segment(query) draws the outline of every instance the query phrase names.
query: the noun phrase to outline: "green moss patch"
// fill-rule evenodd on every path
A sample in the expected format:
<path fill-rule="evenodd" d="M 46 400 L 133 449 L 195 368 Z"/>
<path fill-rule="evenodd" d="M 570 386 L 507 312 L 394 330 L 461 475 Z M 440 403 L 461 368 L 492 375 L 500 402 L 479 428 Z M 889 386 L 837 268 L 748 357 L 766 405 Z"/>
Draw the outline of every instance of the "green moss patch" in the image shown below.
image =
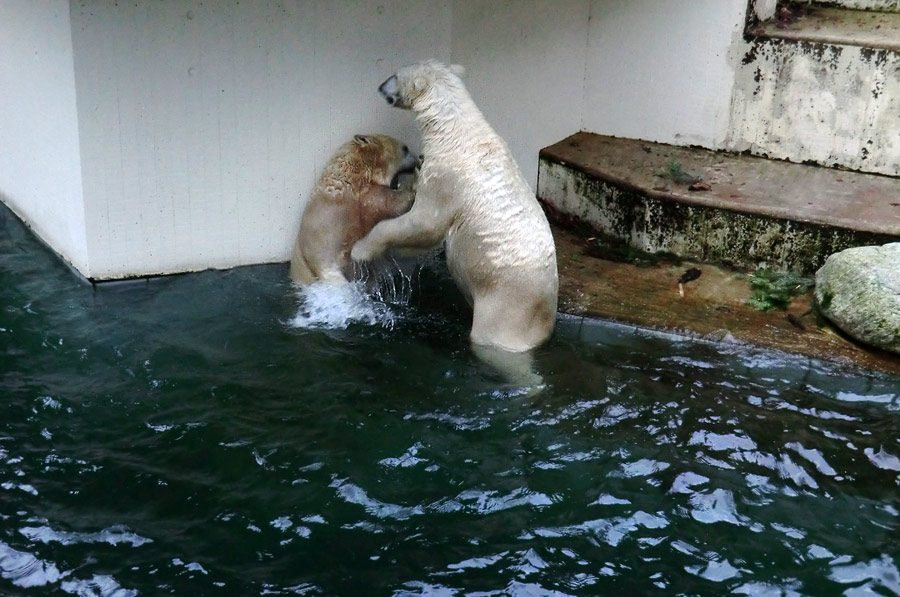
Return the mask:
<path fill-rule="evenodd" d="M 792 272 L 779 272 L 771 269 L 763 268 L 750 275 L 751 295 L 747 301 L 748 304 L 761 311 L 769 311 L 773 309 L 786 309 L 795 297 L 809 290 L 814 284 L 813 280 Z"/>

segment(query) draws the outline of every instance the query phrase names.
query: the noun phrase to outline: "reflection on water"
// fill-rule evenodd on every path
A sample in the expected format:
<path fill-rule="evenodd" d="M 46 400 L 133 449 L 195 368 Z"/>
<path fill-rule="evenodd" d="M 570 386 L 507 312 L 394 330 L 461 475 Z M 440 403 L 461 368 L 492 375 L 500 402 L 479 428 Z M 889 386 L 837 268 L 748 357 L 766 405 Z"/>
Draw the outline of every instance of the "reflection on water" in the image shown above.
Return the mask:
<path fill-rule="evenodd" d="M 467 343 L 466 307 L 436 266 L 404 282 L 410 294 L 388 306 L 358 295 L 373 317 L 345 316 L 352 301 L 325 304 L 298 294 L 279 265 L 91 287 L 80 282 L 4 213 L 0 249 L 0 589 L 2 595 L 460 595 L 727 594 L 772 595 L 900 594 L 900 422 L 900 379 L 830 369 L 807 360 L 730 345 L 707 344 L 562 316 L 553 340 L 534 355 L 546 388 L 538 395 L 523 393 L 474 356 Z"/>

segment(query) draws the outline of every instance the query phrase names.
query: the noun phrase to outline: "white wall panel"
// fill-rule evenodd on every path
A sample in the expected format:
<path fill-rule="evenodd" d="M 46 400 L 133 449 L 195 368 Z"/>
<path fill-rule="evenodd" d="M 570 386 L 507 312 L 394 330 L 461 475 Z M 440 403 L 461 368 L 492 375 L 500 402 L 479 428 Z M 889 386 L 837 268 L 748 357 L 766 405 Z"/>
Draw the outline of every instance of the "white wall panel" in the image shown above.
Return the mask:
<path fill-rule="evenodd" d="M 0 141 L 0 196 L 45 241 L 81 271 L 88 270 L 88 262 L 79 152 L 75 86 L 68 1 L 1 0 L 0 5 Z"/>
<path fill-rule="evenodd" d="M 329 1 L 265 2 L 97 2 L 73 4 L 72 18 L 85 191 L 88 200 L 87 225 L 93 277 L 105 278 L 286 260 L 299 220 L 303 200 L 313 184 L 318 171 L 336 147 L 358 132 L 387 132 L 417 145 L 418 135 L 410 115 L 389 108 L 377 94 L 377 85 L 399 65 L 426 56 L 450 59 L 450 5 L 431 1 L 333 2 Z"/>
<path fill-rule="evenodd" d="M 453 61 L 467 67 L 465 82 L 476 103 L 494 128 L 509 144 L 526 178 L 533 187 L 536 183 L 539 149 L 580 130 L 583 101 L 585 54 L 589 23 L 589 0 L 457 0 L 453 7 Z"/>
<path fill-rule="evenodd" d="M 586 66 L 583 129 L 591 132 L 684 145 L 695 144 L 713 148 L 720 147 L 727 130 L 736 56 L 742 42 L 741 34 L 747 7 L 747 0 L 593 0 Z"/>

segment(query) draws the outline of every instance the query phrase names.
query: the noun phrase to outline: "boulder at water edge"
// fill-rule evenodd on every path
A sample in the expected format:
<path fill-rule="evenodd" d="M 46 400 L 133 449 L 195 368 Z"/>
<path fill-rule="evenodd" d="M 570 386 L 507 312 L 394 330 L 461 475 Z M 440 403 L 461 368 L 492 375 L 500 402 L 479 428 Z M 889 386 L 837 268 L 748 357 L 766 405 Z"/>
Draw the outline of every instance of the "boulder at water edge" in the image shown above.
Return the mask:
<path fill-rule="evenodd" d="M 823 314 L 848 335 L 862 342 L 889 351 L 900 353 L 900 243 L 891 243 L 886 245 L 853 248 L 831 255 L 816 275 L 816 298 Z"/>

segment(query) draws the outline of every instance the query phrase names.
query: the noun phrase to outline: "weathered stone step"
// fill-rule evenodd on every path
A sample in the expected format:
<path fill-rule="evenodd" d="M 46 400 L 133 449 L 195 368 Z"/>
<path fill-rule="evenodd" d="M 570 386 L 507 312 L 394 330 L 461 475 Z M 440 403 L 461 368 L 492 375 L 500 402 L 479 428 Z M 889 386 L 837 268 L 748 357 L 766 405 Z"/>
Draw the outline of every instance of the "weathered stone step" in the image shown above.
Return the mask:
<path fill-rule="evenodd" d="M 834 7 L 856 10 L 872 11 L 891 12 L 900 12 L 900 0 L 817 0 L 817 4 Z"/>
<path fill-rule="evenodd" d="M 890 2 L 868 3 L 872 7 L 879 7 L 882 11 L 856 10 L 845 7 L 814 7 L 808 8 L 803 5 L 797 5 L 796 13 L 785 8 L 773 18 L 762 23 L 752 33 L 757 36 L 790 40 L 840 45 L 859 46 L 871 49 L 881 49 L 900 51 L 900 12 L 885 12 L 884 9 L 898 10 L 896 0 Z"/>
<path fill-rule="evenodd" d="M 808 162 L 900 177 L 900 14 L 829 8 L 795 2 L 775 9 L 775 17 L 748 27 L 749 46 L 736 72 L 728 129 L 724 145 L 729 150 L 750 152 L 755 155 L 804 163 Z"/>
<path fill-rule="evenodd" d="M 830 254 L 849 247 L 900 241 L 900 179 L 790 163 L 749 156 L 596 135 L 581 132 L 540 151 L 537 197 L 557 210 L 591 224 L 598 231 L 644 251 L 668 251 L 687 258 L 751 269 L 764 267 L 812 274 Z M 710 190 L 689 190 L 689 183 L 672 179 L 679 172 L 700 177 Z"/>

